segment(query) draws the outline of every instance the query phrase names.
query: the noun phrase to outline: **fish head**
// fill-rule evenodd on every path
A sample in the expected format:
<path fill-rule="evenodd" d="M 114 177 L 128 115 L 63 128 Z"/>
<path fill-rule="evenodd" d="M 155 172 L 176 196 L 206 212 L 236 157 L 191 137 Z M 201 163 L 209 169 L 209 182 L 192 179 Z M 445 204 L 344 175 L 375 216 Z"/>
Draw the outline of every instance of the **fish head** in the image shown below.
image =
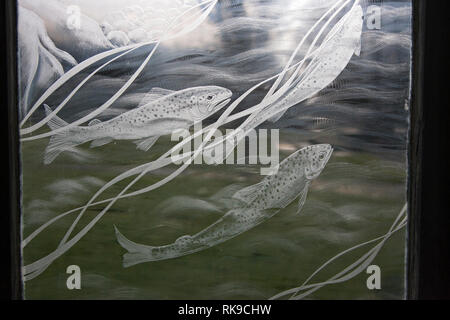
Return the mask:
<path fill-rule="evenodd" d="M 204 87 L 191 88 L 188 94 L 189 95 L 188 100 L 190 105 L 191 115 L 196 121 L 205 119 L 219 110 L 228 104 L 231 99 L 232 93 L 229 89 L 217 86 L 206 86 Z"/>
<path fill-rule="evenodd" d="M 330 158 L 332 154 L 333 150 L 332 146 L 328 144 L 321 144 L 309 146 L 304 149 L 303 155 L 306 162 L 305 169 L 305 175 L 307 179 L 311 180 L 317 178 L 325 167 Z"/>

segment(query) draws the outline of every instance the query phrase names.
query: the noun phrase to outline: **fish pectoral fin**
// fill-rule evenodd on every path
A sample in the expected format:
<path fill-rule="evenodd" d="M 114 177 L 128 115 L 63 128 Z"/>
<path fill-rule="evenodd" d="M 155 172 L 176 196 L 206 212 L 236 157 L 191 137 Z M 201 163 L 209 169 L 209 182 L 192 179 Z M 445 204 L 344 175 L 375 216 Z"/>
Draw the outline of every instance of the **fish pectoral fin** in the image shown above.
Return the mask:
<path fill-rule="evenodd" d="M 285 110 L 280 112 L 269 118 L 268 121 L 272 122 L 272 123 L 276 122 L 281 119 L 282 116 L 286 113 L 287 109 Z"/>
<path fill-rule="evenodd" d="M 263 187 L 263 183 L 261 182 L 254 185 L 252 185 L 241 190 L 235 193 L 232 197 L 232 198 L 237 199 L 245 203 L 249 204 L 256 199 L 259 190 Z"/>
<path fill-rule="evenodd" d="M 105 137 L 107 138 L 102 138 L 94 140 L 92 142 L 90 146 L 92 148 L 93 148 L 105 145 L 113 141 L 114 141 L 114 139 L 109 137 Z"/>
<path fill-rule="evenodd" d="M 147 151 L 155 144 L 159 137 L 151 137 L 139 140 L 138 140 L 134 142 L 137 146 L 137 149 L 141 150 L 146 152 Z"/>
<path fill-rule="evenodd" d="M 140 107 L 148 104 L 163 97 L 163 96 L 157 94 L 153 94 L 150 93 L 146 94 L 139 104 L 138 107 Z"/>
<path fill-rule="evenodd" d="M 309 183 L 304 189 L 300 196 L 297 209 L 297 214 L 300 214 L 300 212 L 306 201 L 308 191 L 309 187 Z"/>

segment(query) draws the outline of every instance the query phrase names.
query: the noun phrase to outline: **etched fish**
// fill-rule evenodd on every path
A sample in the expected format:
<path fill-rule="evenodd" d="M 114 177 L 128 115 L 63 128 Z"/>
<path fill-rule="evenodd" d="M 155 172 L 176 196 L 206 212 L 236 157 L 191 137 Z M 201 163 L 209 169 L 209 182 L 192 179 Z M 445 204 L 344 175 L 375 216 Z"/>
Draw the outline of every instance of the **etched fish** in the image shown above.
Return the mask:
<path fill-rule="evenodd" d="M 294 82 L 278 100 L 264 108 L 246 127 L 254 127 L 267 120 L 274 122 L 278 121 L 289 108 L 311 97 L 331 84 L 341 73 L 346 67 L 354 54 L 359 56 L 361 51 L 361 35 L 363 23 L 363 11 L 360 5 L 356 5 L 335 24 L 317 50 L 312 59 L 306 68 Z"/>
<path fill-rule="evenodd" d="M 120 245 L 128 251 L 124 256 L 123 265 L 127 267 L 145 262 L 169 259 L 178 257 L 197 252 L 211 247 L 235 237 L 269 219 L 299 197 L 298 211 L 300 211 L 306 199 L 308 188 L 312 180 L 318 177 L 330 158 L 333 151 L 332 147 L 327 144 L 309 146 L 299 150 L 280 163 L 277 174 L 265 177 L 261 182 L 243 189 L 235 193 L 233 198 L 240 204 L 229 211 L 220 219 L 202 231 L 192 236 L 187 235 L 179 238 L 172 244 L 154 247 L 135 243 L 125 238 L 115 227 L 117 239 Z"/>
<path fill-rule="evenodd" d="M 52 136 L 45 153 L 44 163 L 49 164 L 63 151 L 70 150 L 79 145 L 91 141 L 91 147 L 96 147 L 104 145 L 116 140 L 134 140 L 139 150 L 148 151 L 160 136 L 169 134 L 178 129 L 188 128 L 195 123 L 204 120 L 225 106 L 230 100 L 232 93 L 229 89 L 216 86 L 204 86 L 175 91 L 159 88 L 153 88 L 146 96 L 137 108 L 124 113 L 110 120 L 103 122 L 97 119 L 92 120 L 87 126 L 80 126 L 68 129 Z M 48 123 L 49 127 L 54 130 L 67 126 L 69 124 L 55 115 Z M 45 108 L 47 114 L 51 114 L 51 110 L 46 104 Z"/>

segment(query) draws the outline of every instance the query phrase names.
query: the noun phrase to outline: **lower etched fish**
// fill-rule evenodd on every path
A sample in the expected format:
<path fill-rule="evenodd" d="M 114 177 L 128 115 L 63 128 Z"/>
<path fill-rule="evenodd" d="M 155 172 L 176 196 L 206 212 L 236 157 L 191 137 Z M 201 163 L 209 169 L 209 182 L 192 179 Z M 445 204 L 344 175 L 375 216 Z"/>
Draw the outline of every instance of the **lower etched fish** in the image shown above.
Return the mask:
<path fill-rule="evenodd" d="M 235 237 L 269 219 L 299 197 L 298 212 L 303 207 L 311 181 L 319 176 L 330 158 L 333 151 L 332 147 L 327 144 L 309 146 L 297 151 L 280 163 L 277 174 L 266 177 L 259 183 L 243 189 L 235 193 L 233 197 L 239 205 L 229 211 L 220 219 L 202 231 L 192 236 L 188 235 L 180 237 L 172 244 L 161 246 L 149 246 L 135 243 L 126 238 L 116 229 L 116 236 L 119 244 L 129 252 L 124 255 L 123 265 L 127 267 L 146 262 L 170 259 L 194 253 L 211 247 Z"/>

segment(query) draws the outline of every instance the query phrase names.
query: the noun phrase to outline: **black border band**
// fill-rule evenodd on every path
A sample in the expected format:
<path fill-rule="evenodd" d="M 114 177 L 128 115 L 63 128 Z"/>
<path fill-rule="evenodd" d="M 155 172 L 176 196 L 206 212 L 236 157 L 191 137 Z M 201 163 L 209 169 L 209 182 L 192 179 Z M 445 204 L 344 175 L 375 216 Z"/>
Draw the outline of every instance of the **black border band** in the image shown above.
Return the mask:
<path fill-rule="evenodd" d="M 450 148 L 449 87 L 448 82 L 449 74 L 449 52 L 446 46 L 449 40 L 448 20 L 449 8 L 449 1 L 435 1 L 415 0 L 413 16 L 413 83 L 411 117 L 409 160 L 409 187 L 408 197 L 410 208 L 409 212 L 407 280 L 407 299 L 450 299 L 450 210 L 448 209 L 450 196 L 450 159 L 448 155 Z"/>
<path fill-rule="evenodd" d="M 18 84 L 17 73 L 17 6 L 15 0 L 5 0 L 1 2 L 3 22 L 4 27 L 1 33 L 4 59 L 2 58 L 1 73 L 6 84 L 2 86 L 2 93 L 1 97 L 3 108 L 1 129 L 3 133 L 4 150 L 2 170 L 2 178 L 5 188 L 1 195 L 4 210 L 1 215 L 1 227 L 0 242 L 2 257 L 5 261 L 1 284 L 2 298 L 11 299 L 22 299 L 22 293 L 20 243 L 20 187 L 19 142 L 17 104 L 17 88 Z"/>

